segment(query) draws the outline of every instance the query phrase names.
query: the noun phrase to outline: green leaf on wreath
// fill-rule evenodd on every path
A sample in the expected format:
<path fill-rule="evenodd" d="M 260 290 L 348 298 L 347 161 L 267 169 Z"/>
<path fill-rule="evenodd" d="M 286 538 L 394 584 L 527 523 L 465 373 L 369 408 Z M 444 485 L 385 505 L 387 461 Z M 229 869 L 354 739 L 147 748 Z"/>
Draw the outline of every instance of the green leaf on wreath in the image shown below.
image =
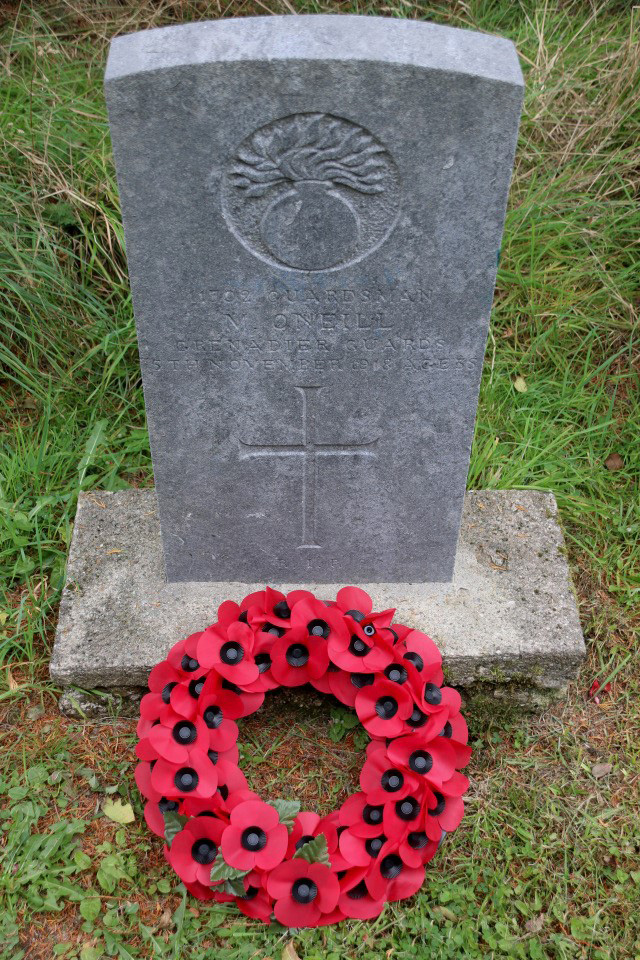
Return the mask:
<path fill-rule="evenodd" d="M 231 866 L 219 856 L 214 863 L 210 875 L 210 881 L 211 885 L 216 884 L 219 882 L 241 879 L 249 873 L 249 870 L 239 870 Z M 242 892 L 245 893 L 244 886 Z"/>
<path fill-rule="evenodd" d="M 240 897 L 244 897 L 246 893 L 246 890 L 242 879 L 238 878 L 233 878 L 225 881 L 222 887 L 222 891 L 229 894 Z"/>
<path fill-rule="evenodd" d="M 310 863 L 319 863 L 330 867 L 330 861 L 328 853 L 327 840 L 325 834 L 319 834 L 318 836 L 302 845 L 295 853 L 293 859 L 297 858 L 302 859 Z"/>
<path fill-rule="evenodd" d="M 165 828 L 165 839 L 168 846 L 170 848 L 173 840 L 178 833 L 182 830 L 188 818 L 173 811 L 167 811 L 163 813 Z"/>
<path fill-rule="evenodd" d="M 280 820 L 287 828 L 290 833 L 296 816 L 300 810 L 300 802 L 295 800 L 277 799 L 270 804 L 278 811 Z"/>

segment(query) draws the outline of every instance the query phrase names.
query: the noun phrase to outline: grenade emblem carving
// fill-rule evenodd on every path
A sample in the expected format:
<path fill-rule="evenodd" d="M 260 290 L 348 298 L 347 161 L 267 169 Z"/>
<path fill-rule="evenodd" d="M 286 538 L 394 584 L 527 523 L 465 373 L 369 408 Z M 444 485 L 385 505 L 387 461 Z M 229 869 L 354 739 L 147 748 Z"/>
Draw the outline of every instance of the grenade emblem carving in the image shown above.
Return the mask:
<path fill-rule="evenodd" d="M 339 269 L 368 255 L 384 241 L 394 226 L 400 208 L 400 184 L 396 166 L 386 148 L 369 132 L 352 122 L 326 114 L 316 113 L 286 117 L 258 129 L 241 144 L 225 172 L 222 185 L 222 208 L 227 224 L 243 245 L 260 258 L 282 268 L 304 271 L 321 271 Z"/>

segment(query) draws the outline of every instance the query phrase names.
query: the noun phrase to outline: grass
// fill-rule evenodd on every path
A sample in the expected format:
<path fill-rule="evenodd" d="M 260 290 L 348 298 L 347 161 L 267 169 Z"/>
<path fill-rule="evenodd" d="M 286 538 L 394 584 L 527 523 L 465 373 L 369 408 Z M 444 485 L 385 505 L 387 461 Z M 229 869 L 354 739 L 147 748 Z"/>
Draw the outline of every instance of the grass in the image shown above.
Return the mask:
<path fill-rule="evenodd" d="M 78 491 L 150 484 L 152 476 L 119 210 L 101 87 L 107 40 L 116 33 L 188 19 L 287 11 L 289 0 L 87 2 L 5 5 L 0 96 L 3 178 L 1 204 L 0 569 L 4 600 L 0 609 L 0 860 L 0 956 L 10 958 L 78 957 L 279 959 L 328 960 L 425 957 L 640 958 L 640 850 L 637 831 L 640 723 L 637 645 L 639 572 L 637 243 L 640 26 L 638 10 L 626 3 L 472 0 L 448 3 L 294 2 L 300 12 L 357 12 L 426 19 L 503 34 L 517 43 L 527 81 L 526 102 L 505 234 L 471 464 L 470 487 L 551 489 L 558 499 L 589 650 L 588 662 L 566 705 L 537 718 L 473 716 L 474 756 L 468 818 L 432 865 L 424 891 L 407 905 L 388 907 L 377 921 L 292 934 L 251 924 L 230 910 L 186 902 L 162 861 L 159 845 L 145 830 L 132 777 L 134 732 L 130 721 L 83 725 L 60 718 L 46 669 Z M 311 719 L 264 708 L 261 725 L 244 725 L 243 761 L 251 782 L 269 797 L 285 791 L 327 809 L 353 784 L 360 752 L 345 721 L 317 704 Z M 101 801 L 112 793 L 132 800 L 137 820 L 125 829 L 101 814 Z M 599 705 L 586 695 L 594 677 L 613 684 Z"/>

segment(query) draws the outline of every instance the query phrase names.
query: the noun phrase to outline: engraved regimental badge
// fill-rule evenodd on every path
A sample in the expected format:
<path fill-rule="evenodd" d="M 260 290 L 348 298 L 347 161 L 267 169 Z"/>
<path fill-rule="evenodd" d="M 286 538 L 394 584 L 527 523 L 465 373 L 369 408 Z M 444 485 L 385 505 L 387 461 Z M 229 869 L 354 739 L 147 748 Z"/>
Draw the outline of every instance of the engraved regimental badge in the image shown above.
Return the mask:
<path fill-rule="evenodd" d="M 323 113 L 301 113 L 279 119 L 259 128 L 242 142 L 226 169 L 222 181 L 222 211 L 229 228 L 246 249 L 264 261 L 281 268 L 314 272 L 340 269 L 367 256 L 383 243 L 392 230 L 399 215 L 401 191 L 397 167 L 385 146 L 363 127 L 344 119 Z"/>

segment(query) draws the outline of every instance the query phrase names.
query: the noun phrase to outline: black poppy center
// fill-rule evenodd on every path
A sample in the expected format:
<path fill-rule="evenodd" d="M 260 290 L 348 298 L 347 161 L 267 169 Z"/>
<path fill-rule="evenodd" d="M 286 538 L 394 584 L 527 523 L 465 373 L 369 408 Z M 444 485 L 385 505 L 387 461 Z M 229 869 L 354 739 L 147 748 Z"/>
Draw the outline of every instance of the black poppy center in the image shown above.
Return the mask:
<path fill-rule="evenodd" d="M 418 672 L 422 671 L 424 667 L 424 662 L 421 656 L 414 652 L 410 651 L 403 655 L 403 659 L 407 660 L 413 664 Z"/>
<path fill-rule="evenodd" d="M 365 642 L 361 638 L 354 634 L 351 637 L 348 650 L 351 654 L 357 657 L 365 657 L 369 652 L 369 648 Z"/>
<path fill-rule="evenodd" d="M 358 689 L 374 684 L 374 677 L 372 674 L 358 673 L 351 673 L 350 676 L 351 684 Z"/>
<path fill-rule="evenodd" d="M 255 663 L 257 666 L 260 674 L 262 674 L 269 670 L 272 664 L 271 656 L 267 653 L 258 653 L 255 658 Z"/>
<path fill-rule="evenodd" d="M 229 792 L 229 788 L 225 785 L 219 785 L 217 791 L 225 802 L 228 798 Z"/>
<path fill-rule="evenodd" d="M 267 836 L 264 830 L 258 826 L 250 826 L 243 831 L 241 838 L 241 844 L 243 848 L 249 851 L 256 852 L 261 851 L 266 846 L 267 840 Z"/>
<path fill-rule="evenodd" d="M 365 615 L 361 612 L 354 609 L 347 611 L 346 615 L 350 617 L 357 622 L 360 622 L 365 619 Z"/>
<path fill-rule="evenodd" d="M 257 896 L 259 892 L 259 888 L 254 886 L 250 885 L 247 889 L 245 893 L 242 898 L 243 900 L 248 901 L 253 900 Z"/>
<path fill-rule="evenodd" d="M 381 875 L 386 879 L 394 879 L 402 872 L 402 862 L 399 856 L 395 854 L 390 854 L 382 860 L 380 867 Z"/>
<path fill-rule="evenodd" d="M 207 750 L 207 756 L 214 765 L 218 763 L 219 755 L 218 751 L 212 749 Z"/>
<path fill-rule="evenodd" d="M 398 707 L 397 701 L 392 696 L 383 696 L 376 701 L 375 710 L 378 716 L 382 719 L 391 719 L 397 713 Z"/>
<path fill-rule="evenodd" d="M 368 854 L 373 858 L 377 857 L 387 838 L 383 835 L 381 835 L 376 837 L 370 838 L 365 841 L 365 848 Z"/>
<path fill-rule="evenodd" d="M 194 678 L 189 684 L 188 690 L 191 697 L 195 699 L 199 697 L 205 682 L 204 676 L 199 678 Z"/>
<path fill-rule="evenodd" d="M 358 884 L 350 889 L 347 893 L 347 895 L 350 899 L 355 900 L 363 899 L 368 893 L 368 891 L 364 880 L 361 880 Z"/>
<path fill-rule="evenodd" d="M 275 604 L 273 608 L 273 612 L 278 618 L 283 619 L 290 619 L 291 615 L 291 611 L 286 600 L 282 600 Z"/>
<path fill-rule="evenodd" d="M 302 667 L 309 661 L 309 652 L 306 646 L 300 643 L 296 643 L 289 646 L 286 653 L 286 659 L 288 664 L 293 667 Z"/>
<path fill-rule="evenodd" d="M 432 706 L 438 706 L 442 700 L 441 689 L 432 683 L 426 683 L 424 690 L 424 698 L 427 703 Z"/>
<path fill-rule="evenodd" d="M 362 812 L 363 820 L 369 825 L 373 825 L 381 823 L 383 818 L 383 808 L 381 805 L 375 806 L 367 804 L 363 809 L 363 814 Z"/>
<path fill-rule="evenodd" d="M 401 789 L 404 783 L 404 778 L 402 773 L 396 769 L 389 769 L 382 774 L 381 781 L 381 785 L 386 792 L 396 792 Z"/>
<path fill-rule="evenodd" d="M 307 843 L 312 841 L 316 838 L 312 835 L 303 835 L 296 843 L 295 848 L 297 850 Z"/>
<path fill-rule="evenodd" d="M 160 812 L 164 814 L 166 812 L 174 812 L 178 810 L 179 806 L 177 802 L 169 800 L 163 796 L 158 804 Z"/>
<path fill-rule="evenodd" d="M 441 737 L 449 739 L 452 738 L 453 732 L 451 723 L 448 720 L 440 734 Z"/>
<path fill-rule="evenodd" d="M 174 784 L 179 791 L 187 793 L 196 789 L 198 785 L 199 779 L 197 772 L 192 768 L 185 767 L 178 770 L 174 777 Z"/>
<path fill-rule="evenodd" d="M 408 672 L 401 664 L 391 664 L 385 668 L 384 672 L 386 677 L 392 682 L 399 684 L 404 684 L 408 678 Z"/>
<path fill-rule="evenodd" d="M 299 904 L 309 904 L 315 899 L 318 893 L 318 889 L 315 883 L 309 878 L 300 878 L 294 882 L 292 889 L 292 896 Z"/>
<path fill-rule="evenodd" d="M 192 858 L 198 863 L 202 865 L 207 865 L 213 862 L 217 855 L 218 849 L 214 842 L 207 838 L 201 838 L 194 843 L 192 847 Z"/>
<path fill-rule="evenodd" d="M 182 745 L 190 745 L 197 739 L 197 731 L 195 725 L 189 722 L 183 721 L 174 725 L 172 733 L 174 741 Z"/>
<path fill-rule="evenodd" d="M 248 625 L 248 610 L 247 612 L 246 610 L 241 612 L 238 618 L 239 622 L 241 622 L 247 625 Z"/>
<path fill-rule="evenodd" d="M 367 624 L 363 627 L 363 631 L 367 637 L 372 637 L 375 635 L 376 631 L 374 624 Z"/>
<path fill-rule="evenodd" d="M 431 754 L 429 752 L 422 750 L 416 750 L 409 756 L 409 766 L 411 770 L 419 774 L 427 774 L 432 769 L 433 761 Z"/>
<path fill-rule="evenodd" d="M 182 658 L 181 663 L 181 668 L 186 672 L 194 672 L 199 669 L 199 664 L 197 660 L 185 654 Z"/>
<path fill-rule="evenodd" d="M 232 641 L 228 641 L 221 646 L 220 653 L 220 658 L 223 664 L 234 665 L 241 662 L 244 656 L 244 651 L 242 647 L 239 643 Z"/>
<path fill-rule="evenodd" d="M 420 710 L 417 706 L 415 706 L 410 716 L 407 720 L 407 722 L 411 727 L 416 728 L 422 727 L 426 723 L 428 718 L 426 714 Z"/>
<path fill-rule="evenodd" d="M 428 810 L 428 814 L 431 816 L 438 816 L 444 811 L 445 807 L 445 799 L 443 795 L 439 792 L 435 792 L 436 801 L 436 806 L 433 808 Z"/>
<path fill-rule="evenodd" d="M 272 624 L 267 622 L 262 628 L 262 631 L 266 633 L 274 636 L 278 638 L 284 635 L 285 631 L 284 629 Z"/>
<path fill-rule="evenodd" d="M 320 637 L 327 639 L 330 631 L 329 626 L 326 621 L 319 619 L 314 619 L 307 624 L 308 633 L 312 636 Z"/>
<path fill-rule="evenodd" d="M 170 696 L 172 689 L 178 684 L 175 682 L 170 682 L 164 687 L 162 691 L 161 696 L 163 703 L 168 705 L 170 702 Z"/>
<path fill-rule="evenodd" d="M 404 821 L 410 821 L 415 819 L 418 815 L 420 811 L 420 805 L 416 799 L 412 797 L 408 797 L 401 801 L 398 801 L 395 806 L 395 810 L 398 818 Z"/>
<path fill-rule="evenodd" d="M 422 849 L 428 844 L 428 836 L 422 831 L 414 831 L 410 832 L 407 839 L 410 847 L 417 850 Z"/>
<path fill-rule="evenodd" d="M 219 706 L 211 705 L 205 711 L 203 715 L 204 722 L 208 728 L 213 729 L 217 728 L 221 725 L 223 718 L 223 714 L 221 709 Z"/>

